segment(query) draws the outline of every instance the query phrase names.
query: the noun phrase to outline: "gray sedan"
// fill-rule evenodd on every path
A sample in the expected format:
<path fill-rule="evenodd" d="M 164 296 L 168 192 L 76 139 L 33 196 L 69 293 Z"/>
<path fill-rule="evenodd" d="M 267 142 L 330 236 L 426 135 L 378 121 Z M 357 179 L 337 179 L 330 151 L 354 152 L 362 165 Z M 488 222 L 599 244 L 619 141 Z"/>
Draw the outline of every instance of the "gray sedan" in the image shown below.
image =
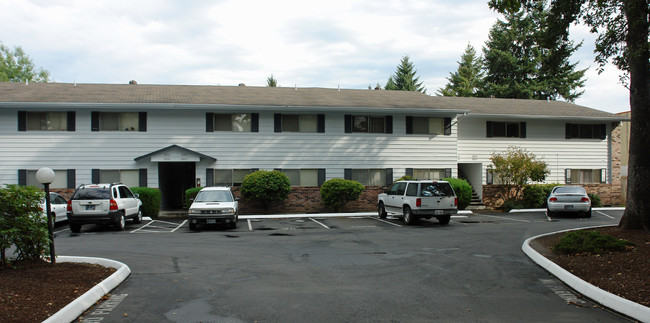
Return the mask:
<path fill-rule="evenodd" d="M 551 192 L 547 200 L 547 213 L 549 217 L 558 213 L 574 213 L 589 218 L 591 217 L 591 201 L 587 193 L 583 187 L 577 186 L 557 186 Z"/>

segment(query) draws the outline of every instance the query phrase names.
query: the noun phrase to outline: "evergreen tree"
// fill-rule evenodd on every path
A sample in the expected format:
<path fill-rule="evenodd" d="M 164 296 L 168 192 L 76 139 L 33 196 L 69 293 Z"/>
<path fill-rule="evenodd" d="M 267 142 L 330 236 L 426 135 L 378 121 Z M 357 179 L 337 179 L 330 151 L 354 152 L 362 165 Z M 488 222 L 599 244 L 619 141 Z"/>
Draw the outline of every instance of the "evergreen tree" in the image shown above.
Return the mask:
<path fill-rule="evenodd" d="M 483 88 L 483 82 L 484 74 L 482 69 L 483 67 L 480 57 L 477 57 L 474 47 L 468 44 L 463 55 L 461 57 L 461 61 L 458 62 L 459 66 L 457 71 L 453 73 L 450 72 L 450 77 L 447 78 L 448 84 L 443 88 L 439 89 L 437 94 L 443 96 L 476 97 Z"/>
<path fill-rule="evenodd" d="M 414 67 L 414 64 L 410 60 L 409 56 L 405 55 L 401 60 L 401 63 L 397 67 L 395 74 L 390 76 L 385 87 L 386 90 L 418 91 L 426 94 L 426 89 L 422 86 L 422 82 L 419 82 L 419 77 L 415 77 L 417 72 Z"/>
<path fill-rule="evenodd" d="M 498 20 L 490 31 L 489 38 L 483 50 L 486 74 L 484 95 L 488 96 L 525 99 L 556 100 L 562 98 L 570 102 L 581 96 L 583 92 L 577 90 L 584 85 L 584 75 L 586 70 L 576 70 L 576 64 L 569 61 L 570 56 L 580 47 L 581 43 L 577 45 L 565 38 L 549 38 L 549 28 L 547 22 L 549 14 L 542 1 L 531 6 L 531 10 L 527 11 L 523 10 L 505 13 L 505 21 Z"/>
<path fill-rule="evenodd" d="M 267 87 L 277 87 L 277 79 L 274 78 L 273 74 L 271 74 L 271 76 L 267 78 Z"/>
<path fill-rule="evenodd" d="M 23 82 L 27 81 L 36 82 L 48 82 L 49 80 L 50 72 L 41 68 L 37 71 L 32 60 L 24 51 L 21 47 L 15 47 L 13 51 L 9 48 L 0 42 L 0 82 Z"/>

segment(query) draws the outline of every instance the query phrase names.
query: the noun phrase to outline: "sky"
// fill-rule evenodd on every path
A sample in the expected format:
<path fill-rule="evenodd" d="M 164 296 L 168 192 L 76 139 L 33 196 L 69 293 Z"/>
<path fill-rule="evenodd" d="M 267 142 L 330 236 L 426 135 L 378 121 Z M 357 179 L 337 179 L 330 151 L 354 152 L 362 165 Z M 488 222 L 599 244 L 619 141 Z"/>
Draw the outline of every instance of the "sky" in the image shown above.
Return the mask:
<path fill-rule="evenodd" d="M 160 0 L 0 0 L 0 42 L 11 48 L 21 46 L 36 65 L 51 72 L 51 78 L 56 82 L 71 83 L 104 83 L 127 84 L 131 79 L 141 84 L 166 84 L 235 86 L 241 83 L 251 86 L 265 86 L 267 78 L 273 74 L 279 86 L 365 89 L 378 83 L 384 86 L 404 55 L 409 55 L 428 94 L 434 94 L 448 83 L 449 73 L 457 71 L 459 59 L 469 43 L 480 53 L 491 27 L 502 16 L 490 10 L 486 0 L 336 0 L 320 1 L 298 0 L 194 0 L 190 1 Z M 581 69 L 588 68 L 583 96 L 574 103 L 612 113 L 629 111 L 629 91 L 619 83 L 620 71 L 611 65 L 598 75 L 593 53 L 595 36 L 584 26 L 574 26 L 571 31 L 573 39 L 585 43 L 570 59 Z"/>

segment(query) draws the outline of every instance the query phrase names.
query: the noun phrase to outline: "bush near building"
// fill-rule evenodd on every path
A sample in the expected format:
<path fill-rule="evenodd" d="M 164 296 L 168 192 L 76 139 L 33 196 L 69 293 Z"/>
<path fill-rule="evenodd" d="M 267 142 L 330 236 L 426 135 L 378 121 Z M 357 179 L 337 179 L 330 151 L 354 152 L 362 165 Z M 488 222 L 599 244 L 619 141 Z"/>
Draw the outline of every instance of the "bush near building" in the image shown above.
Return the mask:
<path fill-rule="evenodd" d="M 138 194 L 139 198 L 142 202 L 142 206 L 141 210 L 143 216 L 151 217 L 153 219 L 157 218 L 160 210 L 161 200 L 161 192 L 157 189 L 145 187 L 132 187 L 131 189 L 134 194 Z"/>
<path fill-rule="evenodd" d="M 334 209 L 338 213 L 346 203 L 357 200 L 365 188 L 362 184 L 356 181 L 337 178 L 333 178 L 323 183 L 320 190 L 322 201 L 326 206 Z"/>
<path fill-rule="evenodd" d="M 291 184 L 289 178 L 285 173 L 274 170 L 272 171 L 260 170 L 247 175 L 243 179 L 240 192 L 241 192 L 242 196 L 248 200 L 254 201 L 262 205 L 264 210 L 267 215 L 270 211 L 272 204 L 284 201 L 288 196 L 291 190 Z"/>
<path fill-rule="evenodd" d="M 458 199 L 458 210 L 464 210 L 470 204 L 472 197 L 472 188 L 470 184 L 464 179 L 452 178 L 443 178 L 444 181 L 448 181 L 452 187 Z"/>

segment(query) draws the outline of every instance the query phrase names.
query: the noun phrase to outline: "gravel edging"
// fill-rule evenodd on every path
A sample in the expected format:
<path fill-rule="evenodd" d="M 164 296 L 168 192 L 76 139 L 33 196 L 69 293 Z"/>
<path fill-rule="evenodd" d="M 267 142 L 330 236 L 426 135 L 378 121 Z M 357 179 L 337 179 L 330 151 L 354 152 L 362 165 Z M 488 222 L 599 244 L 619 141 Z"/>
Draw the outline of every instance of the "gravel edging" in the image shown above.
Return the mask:
<path fill-rule="evenodd" d="M 532 237 L 526 240 L 522 246 L 522 251 L 532 260 L 537 264 L 552 274 L 579 293 L 606 307 L 642 322 L 650 322 L 650 308 L 618 296 L 601 289 L 579 278 L 548 259 L 539 253 L 530 246 L 530 242 L 535 239 L 542 237 L 559 233 L 585 229 L 596 228 L 601 226 L 588 227 L 571 229 L 548 233 Z"/>
<path fill-rule="evenodd" d="M 113 260 L 103 258 L 89 257 L 65 256 L 56 256 L 57 262 L 71 262 L 95 264 L 116 269 L 114 273 L 73 301 L 44 321 L 44 323 L 63 322 L 71 322 L 75 320 L 86 310 L 95 304 L 99 300 L 126 279 L 130 275 L 131 271 L 129 267 L 123 263 Z"/>

